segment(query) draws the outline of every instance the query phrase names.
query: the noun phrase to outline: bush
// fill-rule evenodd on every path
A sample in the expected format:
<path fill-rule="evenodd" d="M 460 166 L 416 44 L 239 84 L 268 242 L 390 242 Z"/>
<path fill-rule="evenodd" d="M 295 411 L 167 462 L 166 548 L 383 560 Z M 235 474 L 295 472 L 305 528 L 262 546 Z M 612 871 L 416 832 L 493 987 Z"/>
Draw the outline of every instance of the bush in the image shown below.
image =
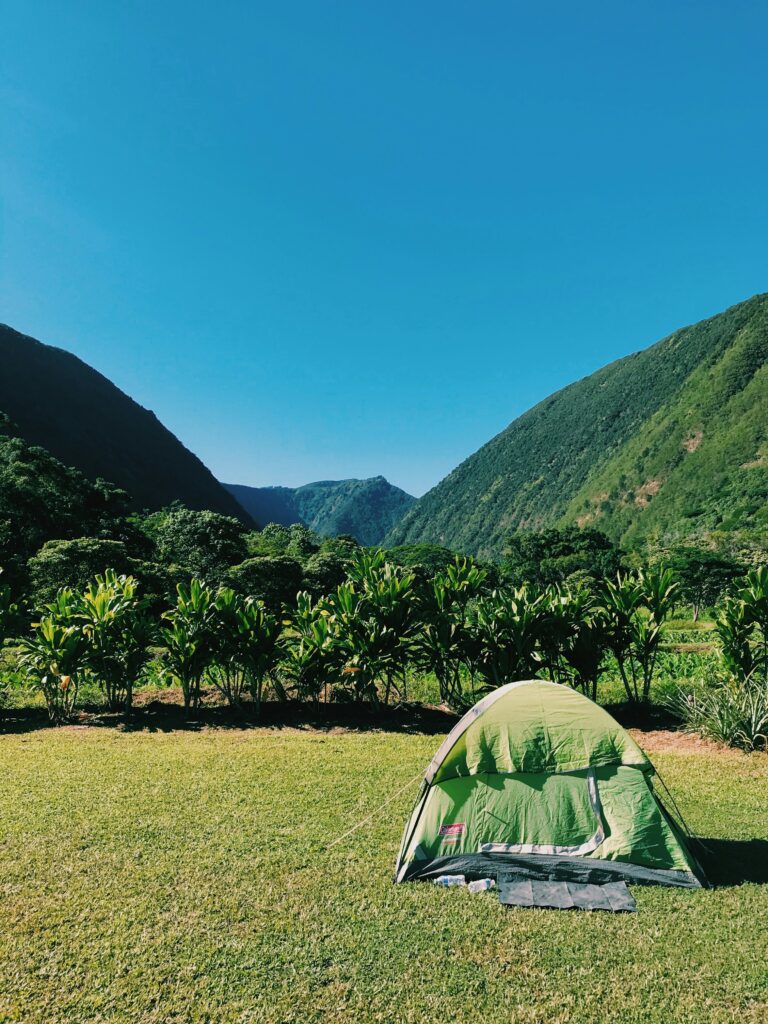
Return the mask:
<path fill-rule="evenodd" d="M 149 647 L 155 632 L 154 622 L 149 616 L 146 602 L 138 594 L 138 585 L 133 577 L 117 574 L 109 569 L 103 576 L 99 575 L 78 598 L 76 605 L 76 617 L 85 639 L 84 661 L 91 675 L 105 691 L 108 710 L 131 709 L 134 684 L 140 676 L 149 658 Z"/>
<path fill-rule="evenodd" d="M 749 684 L 742 686 L 733 681 L 714 687 L 688 690 L 679 689 L 666 702 L 673 712 L 680 717 L 686 730 L 697 732 L 703 736 L 748 751 L 768 748 L 768 685 L 762 682 Z"/>
<path fill-rule="evenodd" d="M 195 511 L 183 508 L 174 508 L 169 511 L 155 513 L 145 521 L 145 528 L 156 544 L 159 561 L 167 565 L 176 565 L 182 568 L 187 576 L 191 575 L 217 585 L 229 567 L 240 562 L 247 556 L 246 529 L 239 520 L 210 511 Z"/>
<path fill-rule="evenodd" d="M 23 653 L 19 663 L 26 668 L 31 684 L 43 694 L 51 721 L 58 724 L 67 721 L 71 716 L 76 705 L 81 673 L 85 663 L 85 642 L 82 631 L 76 623 L 77 603 L 76 597 L 71 590 L 61 590 L 54 601 L 45 607 L 45 612 L 34 626 L 32 636 L 21 640 Z"/>
<path fill-rule="evenodd" d="M 83 537 L 70 540 L 53 540 L 46 542 L 38 552 L 28 562 L 32 604 L 36 607 L 52 602 L 60 589 L 82 590 L 97 575 L 111 568 L 122 574 L 130 573 L 131 563 L 125 545 L 119 541 Z"/>
<path fill-rule="evenodd" d="M 275 611 L 280 611 L 283 605 L 294 606 L 298 592 L 302 589 L 302 565 L 294 559 L 286 556 L 269 557 L 263 556 L 248 559 L 230 569 L 226 576 L 226 584 L 240 594 L 263 601 L 267 607 Z"/>
<path fill-rule="evenodd" d="M 309 592 L 314 599 L 330 594 L 345 581 L 347 574 L 348 561 L 332 553 L 319 552 L 310 556 L 304 565 L 303 582 L 303 589 Z"/>

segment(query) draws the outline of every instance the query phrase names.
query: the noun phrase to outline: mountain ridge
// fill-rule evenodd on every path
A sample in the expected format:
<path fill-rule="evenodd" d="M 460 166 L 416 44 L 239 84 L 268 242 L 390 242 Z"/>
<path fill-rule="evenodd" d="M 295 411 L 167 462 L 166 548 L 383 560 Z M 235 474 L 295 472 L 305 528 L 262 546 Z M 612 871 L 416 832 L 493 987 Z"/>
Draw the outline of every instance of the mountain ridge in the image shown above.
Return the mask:
<path fill-rule="evenodd" d="M 193 509 L 209 509 L 251 522 L 246 512 L 215 478 L 202 461 L 182 444 L 152 411 L 143 407 L 97 370 L 67 350 L 47 344 L 4 324 L 0 324 L 0 410 L 10 418 L 26 442 L 44 448 L 66 465 L 73 466 L 91 480 L 101 476 L 129 492 L 134 509 L 156 509 L 177 500 Z"/>
<path fill-rule="evenodd" d="M 547 397 L 515 420 L 461 464 L 416 503 L 384 539 L 387 545 L 425 542 L 442 544 L 485 557 L 499 557 L 506 536 L 515 531 L 577 523 L 602 529 L 616 541 L 637 544 L 659 535 L 682 536 L 764 526 L 762 445 L 768 444 L 768 294 L 762 293 L 689 327 L 681 328 L 651 346 L 609 364 Z M 727 473 L 711 465 L 721 447 Z M 735 503 L 742 521 L 728 520 L 728 503 Z M 707 501 L 706 487 L 718 486 L 721 499 Z M 680 468 L 689 455 L 698 473 Z"/>
<path fill-rule="evenodd" d="M 416 499 L 380 476 L 363 479 L 352 478 L 338 481 L 329 480 L 317 481 L 294 488 L 276 486 L 260 488 L 234 484 L 223 484 L 258 523 L 278 522 L 284 525 L 302 523 L 324 537 L 346 534 L 352 535 L 362 544 L 369 546 L 379 544 L 385 535 Z"/>

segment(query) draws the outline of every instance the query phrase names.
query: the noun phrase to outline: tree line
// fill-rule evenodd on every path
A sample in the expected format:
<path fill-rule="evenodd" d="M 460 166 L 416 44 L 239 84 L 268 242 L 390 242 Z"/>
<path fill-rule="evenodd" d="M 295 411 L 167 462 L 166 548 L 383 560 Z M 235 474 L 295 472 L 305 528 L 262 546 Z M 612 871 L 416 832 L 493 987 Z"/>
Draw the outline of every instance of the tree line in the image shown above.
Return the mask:
<path fill-rule="evenodd" d="M 204 687 L 215 687 L 233 708 L 257 715 L 266 692 L 281 700 L 357 702 L 375 708 L 408 699 L 408 678 L 415 672 L 434 673 L 442 702 L 461 711 L 485 692 L 516 679 L 540 676 L 575 686 L 597 700 L 600 681 L 610 667 L 618 672 L 628 702 L 647 703 L 657 668 L 663 628 L 679 598 L 679 583 L 669 567 L 644 568 L 591 579 L 577 573 L 564 582 L 545 585 L 501 583 L 471 559 L 458 557 L 429 575 L 391 562 L 384 551 L 358 548 L 347 558 L 344 579 L 325 594 L 316 597 L 302 589 L 291 602 L 275 605 L 226 585 L 211 585 L 197 578 L 177 583 L 175 601 L 159 610 L 134 577 L 111 570 L 98 575 L 82 589 L 63 587 L 40 608 L 29 631 L 15 639 L 25 679 L 43 694 L 52 721 L 63 722 L 75 711 L 82 682 L 88 678 L 100 687 L 110 710 L 130 710 L 135 686 L 141 682 L 151 661 L 159 659 L 165 675 L 180 686 L 188 712 L 198 709 Z M 757 681 L 768 687 L 768 567 L 750 570 L 718 610 L 716 628 L 725 668 L 744 685 Z M 0 639 L 14 639 L 12 627 L 20 612 L 8 585 L 0 587 Z"/>

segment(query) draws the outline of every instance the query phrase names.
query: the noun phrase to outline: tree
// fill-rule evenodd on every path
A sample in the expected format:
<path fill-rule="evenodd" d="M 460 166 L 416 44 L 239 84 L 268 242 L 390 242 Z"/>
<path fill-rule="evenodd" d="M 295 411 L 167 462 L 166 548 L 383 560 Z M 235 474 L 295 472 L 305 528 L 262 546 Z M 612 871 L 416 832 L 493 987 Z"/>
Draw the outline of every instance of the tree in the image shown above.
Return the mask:
<path fill-rule="evenodd" d="M 550 529 L 539 532 L 522 532 L 511 535 L 507 540 L 504 552 L 502 567 L 504 577 L 515 586 L 532 583 L 540 587 L 562 582 L 576 572 L 585 571 L 595 578 L 613 575 L 620 569 L 621 554 L 606 535 L 597 530 L 567 527 L 562 529 Z"/>
<path fill-rule="evenodd" d="M 321 546 L 320 537 L 302 523 L 295 523 L 288 526 L 271 522 L 260 531 L 253 531 L 248 536 L 248 554 L 257 557 L 266 556 L 273 557 L 286 556 L 302 562 L 318 551 Z"/>
<path fill-rule="evenodd" d="M 26 583 L 26 566 L 29 559 L 49 540 L 83 537 L 124 540 L 131 533 L 125 518 L 129 495 L 103 480 L 90 482 L 79 471 L 64 465 L 42 448 L 29 445 L 18 437 L 0 436 L 0 563 L 7 569 L 7 580 L 17 594 Z"/>
<path fill-rule="evenodd" d="M 294 523 L 289 528 L 289 542 L 285 553 L 290 557 L 302 562 L 317 552 L 320 546 L 320 542 L 317 535 L 302 523 Z"/>
<path fill-rule="evenodd" d="M 268 523 L 259 531 L 253 531 L 249 533 L 247 538 L 248 554 L 253 557 L 272 557 L 285 556 L 292 537 L 287 526 L 276 523 Z"/>
<path fill-rule="evenodd" d="M 263 557 L 250 558 L 231 568 L 227 573 L 225 579 L 227 584 L 242 595 L 263 601 L 270 610 L 279 611 L 285 605 L 294 606 L 297 594 L 302 586 L 302 565 L 294 559 L 285 556 Z"/>
<path fill-rule="evenodd" d="M 0 582 L 0 650 L 2 650 L 3 645 L 15 626 L 18 618 L 18 605 L 13 601 L 11 589 L 8 585 Z M 0 577 L 4 571 L 0 568 Z"/>
<path fill-rule="evenodd" d="M 447 548 L 432 544 L 422 543 L 397 546 L 386 551 L 387 560 L 396 565 L 423 570 L 426 576 L 432 577 L 454 563 L 456 558 L 456 553 Z"/>
<path fill-rule="evenodd" d="M 320 551 L 310 556 L 304 565 L 302 587 L 306 590 L 316 599 L 324 595 L 328 595 L 345 581 L 349 559 L 344 559 L 333 553 Z"/>
<path fill-rule="evenodd" d="M 98 575 L 111 568 L 119 574 L 130 574 L 133 564 L 123 543 L 119 541 L 87 537 L 81 537 L 69 540 L 53 540 L 46 542 L 38 552 L 29 560 L 28 565 L 32 602 L 38 607 L 53 600 L 57 592 L 64 587 L 80 592 Z"/>
<path fill-rule="evenodd" d="M 203 579 L 210 583 L 216 583 L 222 579 L 228 568 L 243 561 L 247 557 L 246 528 L 238 519 L 209 511 L 197 511 L 176 507 L 154 514 L 146 519 L 146 529 L 155 542 L 159 560 L 165 564 L 178 566 L 187 574 Z"/>
<path fill-rule="evenodd" d="M 744 567 L 733 560 L 713 551 L 692 546 L 680 546 L 665 556 L 665 562 L 674 572 L 680 584 L 679 592 L 682 598 L 692 604 L 694 621 L 697 621 L 702 607 L 713 607 L 738 577 L 744 573 Z"/>

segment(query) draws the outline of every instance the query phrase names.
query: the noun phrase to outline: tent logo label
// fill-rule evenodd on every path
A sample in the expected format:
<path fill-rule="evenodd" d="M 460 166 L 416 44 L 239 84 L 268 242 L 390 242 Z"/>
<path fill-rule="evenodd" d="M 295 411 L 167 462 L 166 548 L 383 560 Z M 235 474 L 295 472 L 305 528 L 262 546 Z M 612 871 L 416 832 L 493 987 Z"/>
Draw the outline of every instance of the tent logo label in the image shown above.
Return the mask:
<path fill-rule="evenodd" d="M 466 823 L 456 823 L 454 824 L 441 825 L 439 829 L 439 836 L 442 837 L 442 843 L 458 843 L 466 829 Z"/>

